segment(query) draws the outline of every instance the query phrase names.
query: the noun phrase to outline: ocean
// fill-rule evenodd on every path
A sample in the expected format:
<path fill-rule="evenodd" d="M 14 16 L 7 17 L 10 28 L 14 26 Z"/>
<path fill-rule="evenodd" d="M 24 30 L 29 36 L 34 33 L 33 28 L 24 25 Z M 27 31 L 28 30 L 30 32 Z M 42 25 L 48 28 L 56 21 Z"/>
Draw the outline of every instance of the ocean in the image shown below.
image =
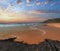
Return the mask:
<path fill-rule="evenodd" d="M 36 23 L 26 23 L 14 24 L 0 24 L 0 27 L 11 27 L 18 26 L 22 27 L 26 26 L 30 26 L 37 25 L 35 26 L 40 25 L 44 24 L 39 22 L 38 22 Z"/>

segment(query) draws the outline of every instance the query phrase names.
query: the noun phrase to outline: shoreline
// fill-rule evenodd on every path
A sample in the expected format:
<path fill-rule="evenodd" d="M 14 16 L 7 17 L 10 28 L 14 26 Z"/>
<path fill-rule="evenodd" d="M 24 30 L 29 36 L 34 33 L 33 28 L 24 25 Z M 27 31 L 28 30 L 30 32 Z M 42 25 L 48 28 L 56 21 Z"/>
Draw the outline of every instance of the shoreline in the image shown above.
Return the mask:
<path fill-rule="evenodd" d="M 48 27 L 47 23 L 41 25 L 37 24 L 39 25 L 37 27 L 35 24 L 32 26 L 29 25 L 29 28 L 28 26 L 24 27 L 26 26 L 22 27 L 18 26 L 10 27 L 5 27 L 1 28 L 0 26 L 0 39 L 4 39 L 16 37 L 18 38 L 14 41 L 18 41 L 18 42 L 22 41 L 26 42 L 30 44 L 38 44 L 40 42 L 44 41 L 44 39 L 46 39 L 59 40 L 60 42 L 60 36 L 59 32 L 60 34 L 60 29 L 58 28 L 53 27 L 55 26 L 49 26 L 53 24 L 54 25 L 60 25 L 60 23 L 48 23 L 49 25 Z M 46 33 L 45 34 L 45 32 L 46 32 Z M 42 36 L 42 34 L 43 34 L 43 35 Z"/>

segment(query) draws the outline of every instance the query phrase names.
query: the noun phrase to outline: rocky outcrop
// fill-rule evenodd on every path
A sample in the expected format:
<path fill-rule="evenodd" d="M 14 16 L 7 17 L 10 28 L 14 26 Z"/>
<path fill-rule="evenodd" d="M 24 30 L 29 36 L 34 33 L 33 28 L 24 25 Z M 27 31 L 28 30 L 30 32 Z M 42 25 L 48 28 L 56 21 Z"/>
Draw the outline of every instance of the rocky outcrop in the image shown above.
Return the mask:
<path fill-rule="evenodd" d="M 13 41 L 17 38 L 15 37 L 13 38 L 6 39 L 4 40 L 0 40 L 0 51 L 60 51 L 60 41 L 53 40 L 47 39 L 45 39 L 45 41 L 38 44 L 29 44 L 22 42 L 24 41 L 19 42 Z"/>

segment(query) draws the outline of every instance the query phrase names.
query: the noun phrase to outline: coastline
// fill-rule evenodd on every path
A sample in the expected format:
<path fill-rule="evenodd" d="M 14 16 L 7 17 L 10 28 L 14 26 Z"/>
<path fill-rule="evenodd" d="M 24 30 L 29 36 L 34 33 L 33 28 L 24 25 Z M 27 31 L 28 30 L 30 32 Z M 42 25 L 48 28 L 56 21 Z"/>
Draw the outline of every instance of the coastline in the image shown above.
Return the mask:
<path fill-rule="evenodd" d="M 56 25 L 54 24 L 59 25 L 60 25 L 59 23 L 48 23 L 49 25 L 48 27 L 47 23 L 43 23 L 42 25 L 38 24 L 34 24 L 30 25 L 31 24 L 26 25 L 25 27 L 25 24 L 23 24 L 24 26 L 13 26 L 9 27 L 11 26 L 5 27 L 0 27 L 0 39 L 2 40 L 10 38 L 17 37 L 15 41 L 19 41 L 17 42 L 23 41 L 28 43 L 29 44 L 37 44 L 44 41 L 46 39 L 56 40 L 60 41 L 60 36 L 59 32 L 60 34 L 60 29 L 58 28 L 53 27 L 55 26 L 49 26 L 53 24 Z M 46 25 L 47 25 L 47 26 L 46 27 Z"/>

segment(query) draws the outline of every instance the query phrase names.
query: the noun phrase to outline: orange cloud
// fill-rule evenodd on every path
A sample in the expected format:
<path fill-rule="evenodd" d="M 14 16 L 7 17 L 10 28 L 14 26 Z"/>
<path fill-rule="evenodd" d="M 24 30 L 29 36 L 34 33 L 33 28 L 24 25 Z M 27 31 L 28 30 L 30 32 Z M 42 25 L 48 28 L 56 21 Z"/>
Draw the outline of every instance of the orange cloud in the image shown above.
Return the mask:
<path fill-rule="evenodd" d="M 31 10 L 29 11 L 28 12 L 28 13 L 33 14 L 44 14 L 46 13 L 39 10 Z"/>

